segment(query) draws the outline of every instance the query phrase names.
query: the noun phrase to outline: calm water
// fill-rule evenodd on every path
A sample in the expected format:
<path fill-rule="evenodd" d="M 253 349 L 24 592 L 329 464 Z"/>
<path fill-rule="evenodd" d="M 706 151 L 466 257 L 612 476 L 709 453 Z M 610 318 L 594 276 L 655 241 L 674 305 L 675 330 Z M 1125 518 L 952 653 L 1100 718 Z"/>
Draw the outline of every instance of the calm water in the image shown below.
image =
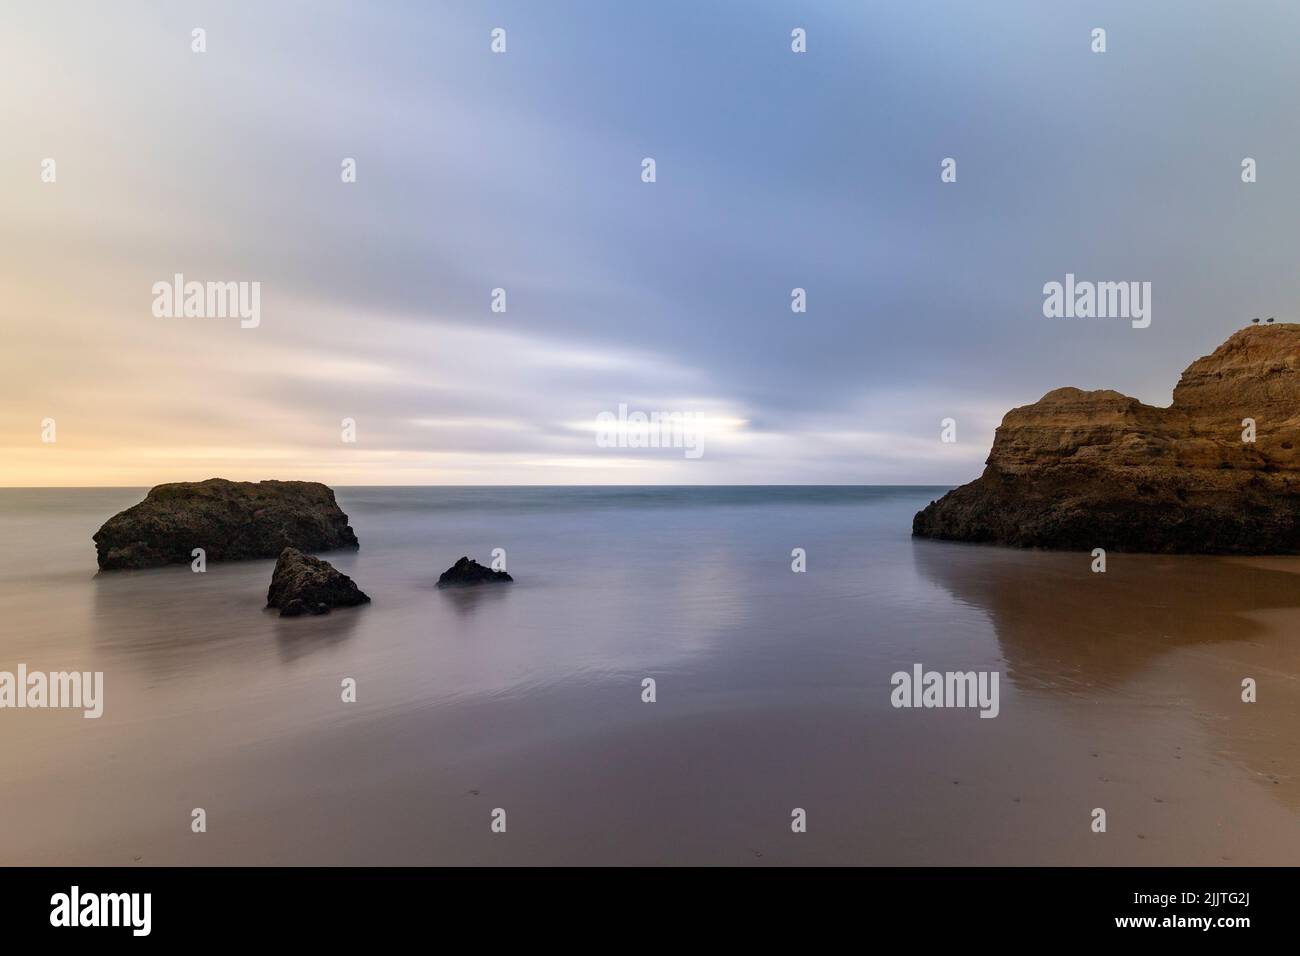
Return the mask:
<path fill-rule="evenodd" d="M 361 551 L 326 555 L 373 597 L 371 606 L 286 621 L 263 609 L 272 560 L 97 575 L 91 535 L 106 518 L 143 497 L 143 489 L 0 490 L 0 669 L 104 671 L 105 716 L 95 721 L 67 711 L 0 710 L 0 863 L 294 863 L 1293 863 L 1300 859 L 1300 563 L 1112 555 L 1106 575 L 1091 574 L 1088 555 L 1035 553 L 910 539 L 910 517 L 942 489 L 938 488 L 341 488 L 337 495 L 361 541 Z M 1001 671 L 1001 716 L 983 721 L 971 710 L 894 710 L 889 675 L 919 662 L 932 669 Z M 464 553 L 486 562 L 493 547 L 506 548 L 513 586 L 439 593 L 436 576 Z M 1259 703 L 1240 703 L 1240 681 L 1259 681 Z M 1108 833 L 1090 832 L 1092 808 L 1108 810 Z M 791 549 L 807 549 L 808 573 L 791 573 Z M 808 811 L 808 833 L 790 832 L 792 808 Z M 190 832 L 192 808 L 207 810 L 208 833 Z M 357 703 L 340 701 L 342 678 L 357 680 Z M 657 703 L 641 702 L 642 678 L 656 679 Z M 490 832 L 491 812 L 506 810 L 507 833 Z"/>

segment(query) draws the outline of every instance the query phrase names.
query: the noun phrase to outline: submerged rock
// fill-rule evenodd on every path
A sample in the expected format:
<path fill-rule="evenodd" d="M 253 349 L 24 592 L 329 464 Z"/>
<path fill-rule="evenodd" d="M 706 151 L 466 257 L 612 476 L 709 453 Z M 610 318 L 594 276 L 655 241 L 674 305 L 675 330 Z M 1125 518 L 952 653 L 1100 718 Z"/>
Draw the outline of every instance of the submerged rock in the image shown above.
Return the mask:
<path fill-rule="evenodd" d="M 288 546 L 317 552 L 359 545 L 356 537 L 330 488 L 317 482 L 287 481 L 237 482 L 216 478 L 204 481 L 164 484 L 152 488 L 142 502 L 110 518 L 93 536 L 100 570 L 135 569 L 190 562 L 194 548 L 203 548 L 207 561 L 277 557 Z"/>
<path fill-rule="evenodd" d="M 455 564 L 441 575 L 438 582 L 438 587 L 457 586 L 468 586 L 495 582 L 502 583 L 514 581 L 506 571 L 497 571 L 484 566 L 466 556 L 462 556 Z"/>
<path fill-rule="evenodd" d="M 327 614 L 333 607 L 352 606 L 370 602 L 370 598 L 358 588 L 354 581 L 324 560 L 305 554 L 294 548 L 285 548 L 277 560 L 267 598 L 267 606 L 280 609 L 282 617 L 298 616 L 304 613 Z"/>
<path fill-rule="evenodd" d="M 1168 408 L 1149 406 L 1114 391 L 1061 388 L 1047 393 L 1039 402 L 1009 411 L 998 430 L 982 477 L 948 493 L 915 515 L 912 533 L 925 537 L 1071 550 L 1207 553 L 1300 553 L 1300 324 L 1247 327 L 1185 369 Z"/>

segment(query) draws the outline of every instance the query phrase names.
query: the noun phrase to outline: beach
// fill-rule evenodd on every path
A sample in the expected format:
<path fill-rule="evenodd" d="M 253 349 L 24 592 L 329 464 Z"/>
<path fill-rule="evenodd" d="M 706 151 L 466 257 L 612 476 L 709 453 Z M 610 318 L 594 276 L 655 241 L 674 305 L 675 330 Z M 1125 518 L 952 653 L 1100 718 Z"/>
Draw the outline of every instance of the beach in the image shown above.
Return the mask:
<path fill-rule="evenodd" d="M 145 489 L 0 489 L 0 592 L 6 609 L 0 668 L 103 672 L 103 716 L 68 710 L 0 710 L 0 862 L 7 865 L 378 864 L 926 864 L 1291 864 L 1300 852 L 1300 575 L 1300 560 L 1109 554 L 1106 574 L 1093 574 L 1088 553 L 1046 552 L 912 539 L 911 516 L 947 489 L 923 487 L 612 487 L 592 488 L 336 488 L 361 548 L 323 555 L 372 596 L 370 605 L 288 620 L 264 609 L 271 559 L 97 574 L 90 536 L 108 516 L 140 500 Z M 992 720 L 971 709 L 898 709 L 890 703 L 890 674 L 916 666 L 1000 673 L 1000 707 Z M 514 584 L 456 591 L 435 589 L 437 576 L 463 554 L 485 562 L 503 547 Z M 1257 681 L 1258 701 L 1241 701 L 1242 679 Z M 1093 808 L 1106 809 L 1107 832 L 1092 832 Z M 806 811 L 807 832 L 791 832 L 794 809 Z M 193 809 L 205 809 L 206 833 L 191 830 Z M 794 548 L 805 549 L 807 571 L 791 571 Z M 356 681 L 356 703 L 340 699 L 344 679 Z M 490 828 L 497 808 L 509 819 L 504 834 Z M 644 679 L 654 679 L 655 702 L 643 702 Z"/>

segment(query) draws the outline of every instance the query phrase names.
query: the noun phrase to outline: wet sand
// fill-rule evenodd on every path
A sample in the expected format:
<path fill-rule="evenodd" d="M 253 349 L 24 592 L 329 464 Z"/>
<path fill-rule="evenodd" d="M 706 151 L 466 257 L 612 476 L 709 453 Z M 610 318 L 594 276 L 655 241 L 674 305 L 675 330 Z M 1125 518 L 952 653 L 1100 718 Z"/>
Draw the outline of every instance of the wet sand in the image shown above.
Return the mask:
<path fill-rule="evenodd" d="M 363 540 L 362 552 L 336 560 L 376 601 L 323 619 L 283 621 L 260 610 L 271 562 L 93 577 L 84 568 L 85 539 L 111 498 L 13 504 L 2 515 L 12 539 L 43 542 L 42 557 L 0 565 L 0 585 L 13 623 L 0 642 L 0 666 L 83 667 L 106 671 L 106 716 L 95 722 L 67 712 L 1 711 L 0 862 L 14 864 L 1290 864 L 1300 857 L 1300 560 L 1110 555 L 1107 574 L 1092 575 L 1087 554 L 1046 554 L 910 539 L 905 521 L 933 492 L 892 490 L 864 498 L 567 503 L 505 510 L 494 500 L 431 513 L 415 498 L 344 488 L 339 497 Z M 918 662 L 937 669 L 1001 670 L 1001 715 L 984 721 L 972 710 L 896 710 L 889 705 L 890 674 Z M 518 584 L 497 592 L 446 594 L 430 587 L 445 563 L 505 541 Z M 809 573 L 790 573 L 789 549 L 808 548 Z M 358 703 L 340 703 L 340 677 L 358 679 Z M 190 833 L 191 808 L 207 809 L 208 833 Z M 1242 677 L 1258 680 L 1258 703 L 1240 702 Z M 641 677 L 657 679 L 658 702 L 641 703 Z M 792 808 L 807 809 L 808 833 L 790 832 Z M 1108 833 L 1090 832 L 1092 808 L 1107 809 Z M 490 812 L 506 809 L 507 833 L 491 833 Z"/>

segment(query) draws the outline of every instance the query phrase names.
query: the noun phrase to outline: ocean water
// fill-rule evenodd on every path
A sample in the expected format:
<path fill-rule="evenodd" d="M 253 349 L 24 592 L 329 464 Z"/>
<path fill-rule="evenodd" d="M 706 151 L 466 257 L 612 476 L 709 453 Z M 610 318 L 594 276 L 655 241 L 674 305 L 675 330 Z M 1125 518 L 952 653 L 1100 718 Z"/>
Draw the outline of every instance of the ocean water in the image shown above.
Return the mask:
<path fill-rule="evenodd" d="M 911 515 L 945 489 L 901 487 L 677 488 L 350 488 L 336 490 L 362 548 L 324 555 L 373 597 L 370 606 L 287 620 L 263 608 L 273 560 L 97 574 L 91 535 L 106 518 L 141 499 L 144 489 L 0 489 L 0 669 L 103 671 L 104 715 L 96 720 L 65 710 L 0 709 L 0 864 L 659 864 L 1294 863 L 1300 850 L 1300 616 L 1300 562 L 1110 555 L 1106 574 L 1093 574 L 1090 555 L 1032 552 L 911 539 Z M 914 667 L 999 673 L 999 716 L 982 720 L 976 710 L 893 708 L 891 674 Z M 513 585 L 439 592 L 436 577 L 463 554 L 487 563 L 494 548 L 505 548 Z M 1258 702 L 1241 702 L 1242 679 L 1257 681 Z M 806 549 L 807 572 L 792 572 L 792 548 Z M 1092 832 L 1093 809 L 1106 810 L 1107 832 Z M 194 808 L 206 811 L 207 832 L 192 832 Z M 806 811 L 807 832 L 791 831 L 794 810 Z M 356 680 L 356 702 L 341 700 L 344 679 Z M 655 680 L 656 701 L 642 702 L 643 679 Z M 495 811 L 504 810 L 505 833 L 492 832 Z"/>

